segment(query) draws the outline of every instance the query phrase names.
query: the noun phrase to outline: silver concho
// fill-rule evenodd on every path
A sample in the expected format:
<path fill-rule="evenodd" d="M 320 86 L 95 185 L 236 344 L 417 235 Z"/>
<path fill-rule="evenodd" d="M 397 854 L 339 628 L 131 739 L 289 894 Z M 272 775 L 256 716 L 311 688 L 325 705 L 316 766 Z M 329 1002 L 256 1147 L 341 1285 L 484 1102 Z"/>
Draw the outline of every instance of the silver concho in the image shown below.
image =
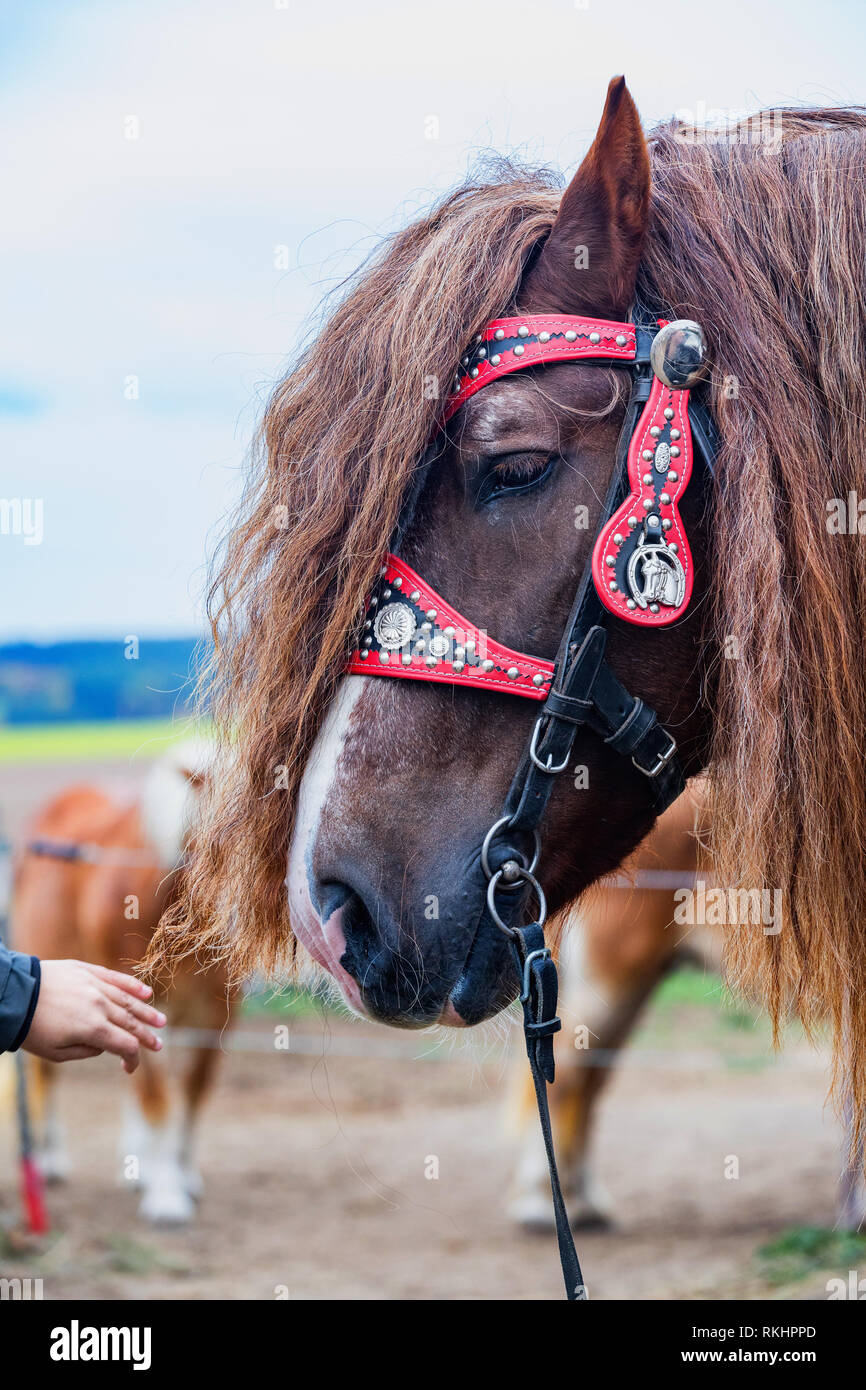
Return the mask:
<path fill-rule="evenodd" d="M 654 458 L 654 468 L 660 474 L 666 474 L 670 466 L 670 447 L 666 442 L 661 442 L 656 446 Z"/>
<path fill-rule="evenodd" d="M 695 385 L 706 370 L 706 341 L 700 325 L 690 320 L 677 320 L 669 323 L 659 331 L 653 341 L 650 352 L 650 360 L 653 373 L 666 385 L 674 390 L 688 389 Z"/>
<path fill-rule="evenodd" d="M 685 573 L 678 556 L 663 542 L 645 542 L 636 548 L 629 560 L 627 568 L 627 582 L 632 596 L 640 608 L 645 609 L 652 603 L 679 608 L 685 595 Z"/>
<path fill-rule="evenodd" d="M 380 648 L 386 651 L 394 651 L 409 643 L 414 635 L 416 628 L 415 619 L 409 607 L 402 603 L 389 603 L 378 612 L 373 625 L 373 634 Z"/>
<path fill-rule="evenodd" d="M 433 656 L 439 658 L 446 656 L 450 649 L 450 639 L 442 633 L 436 633 L 430 639 L 428 645 L 429 653 Z"/>

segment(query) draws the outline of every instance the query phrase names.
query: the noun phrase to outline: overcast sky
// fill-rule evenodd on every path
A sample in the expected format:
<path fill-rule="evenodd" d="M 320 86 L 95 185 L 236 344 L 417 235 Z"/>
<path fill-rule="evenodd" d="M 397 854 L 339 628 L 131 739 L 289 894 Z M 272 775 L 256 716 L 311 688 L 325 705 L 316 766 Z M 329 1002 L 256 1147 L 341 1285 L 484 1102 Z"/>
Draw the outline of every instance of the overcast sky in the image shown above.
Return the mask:
<path fill-rule="evenodd" d="M 2 499 L 42 501 L 42 539 L 0 533 L 0 638 L 183 633 L 198 630 L 205 555 L 238 488 L 246 448 L 265 393 L 283 368 L 320 296 L 390 230 L 464 175 L 471 157 L 490 147 L 572 170 L 592 137 L 610 75 L 623 71 L 647 123 L 676 110 L 696 117 L 799 102 L 833 104 L 866 100 L 864 8 L 857 0 L 685 3 L 681 0 L 432 0 L 428 3 L 350 0 L 3 0 L 0 4 L 0 176 L 4 213 L 0 223 Z M 0 513 L 3 530 L 15 532 L 14 510 Z"/>

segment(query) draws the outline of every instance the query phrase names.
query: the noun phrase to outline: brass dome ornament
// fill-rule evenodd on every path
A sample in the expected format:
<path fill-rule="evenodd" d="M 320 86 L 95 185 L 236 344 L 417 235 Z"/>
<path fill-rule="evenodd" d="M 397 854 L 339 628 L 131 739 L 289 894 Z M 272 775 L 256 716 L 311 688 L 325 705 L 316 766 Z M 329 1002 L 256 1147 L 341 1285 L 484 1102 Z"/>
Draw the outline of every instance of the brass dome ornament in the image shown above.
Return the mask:
<path fill-rule="evenodd" d="M 675 320 L 660 329 L 652 344 L 650 352 L 650 362 L 653 373 L 666 385 L 675 390 L 691 389 L 704 374 L 707 366 L 705 337 L 699 324 L 690 320 Z"/>

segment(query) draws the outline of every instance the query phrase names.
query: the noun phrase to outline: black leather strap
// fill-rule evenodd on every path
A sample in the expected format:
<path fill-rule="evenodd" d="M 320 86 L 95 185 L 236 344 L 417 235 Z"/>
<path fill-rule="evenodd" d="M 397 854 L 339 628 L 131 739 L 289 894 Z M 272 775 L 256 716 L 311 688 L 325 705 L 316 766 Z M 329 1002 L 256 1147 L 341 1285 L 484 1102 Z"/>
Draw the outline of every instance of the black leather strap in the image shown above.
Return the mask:
<path fill-rule="evenodd" d="M 639 708 L 605 662 L 607 612 L 597 597 L 590 566 L 586 565 L 557 654 L 553 681 L 532 738 L 514 777 L 505 806 L 515 834 L 533 832 L 540 823 L 552 793 L 555 770 L 564 770 L 579 726 L 586 723 L 616 749 L 631 756 L 638 771 L 645 776 L 655 812 L 659 814 L 684 790 L 685 778 L 675 756 L 675 744 L 652 710 L 641 702 Z M 617 445 L 615 465 L 601 514 L 600 527 L 618 509 L 628 492 L 627 460 L 630 441 L 653 385 L 649 362 L 654 330 L 637 327 L 637 352 L 631 391 Z"/>
<path fill-rule="evenodd" d="M 562 1026 L 557 1014 L 558 981 L 556 968 L 544 941 L 543 929 L 537 922 L 514 930 L 511 943 L 518 975 L 522 983 L 521 994 L 527 1051 L 549 1171 L 560 1258 L 567 1300 L 572 1301 L 587 1300 L 587 1294 L 557 1170 L 546 1086 L 553 1083 L 555 1074 L 553 1036 Z"/>

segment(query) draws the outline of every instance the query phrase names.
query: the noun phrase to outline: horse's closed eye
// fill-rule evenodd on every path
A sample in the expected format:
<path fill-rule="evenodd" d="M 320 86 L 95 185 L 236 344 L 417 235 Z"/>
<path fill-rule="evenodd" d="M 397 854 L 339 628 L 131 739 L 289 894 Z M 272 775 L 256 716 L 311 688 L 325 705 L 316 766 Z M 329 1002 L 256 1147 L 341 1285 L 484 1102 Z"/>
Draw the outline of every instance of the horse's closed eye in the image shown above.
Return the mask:
<path fill-rule="evenodd" d="M 552 473 L 559 455 L 543 453 L 523 452 L 525 453 L 504 455 L 492 461 L 492 466 L 486 476 L 479 491 L 479 501 L 484 502 L 505 494 L 524 492 L 541 484 Z"/>

